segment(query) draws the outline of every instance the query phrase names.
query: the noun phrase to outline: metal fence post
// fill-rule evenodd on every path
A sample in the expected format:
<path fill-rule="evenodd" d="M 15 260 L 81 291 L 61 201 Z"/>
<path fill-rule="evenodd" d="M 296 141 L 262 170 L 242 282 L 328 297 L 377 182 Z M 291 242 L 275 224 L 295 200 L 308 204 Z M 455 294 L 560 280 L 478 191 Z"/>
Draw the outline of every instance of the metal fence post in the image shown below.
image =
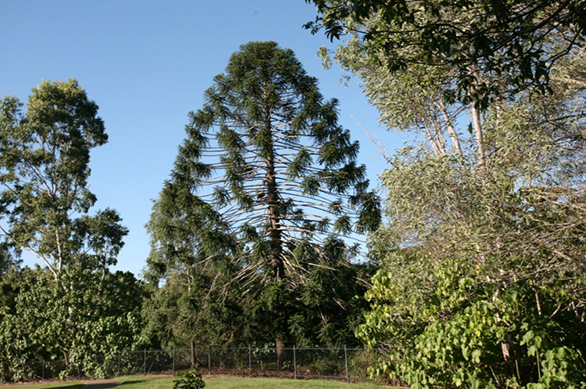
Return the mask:
<path fill-rule="evenodd" d="M 248 351 L 249 369 L 249 376 L 252 376 L 252 359 L 251 346 L 248 347 Z"/>
<path fill-rule="evenodd" d="M 345 366 L 346 378 L 348 384 L 350 380 L 349 379 L 348 362 L 347 351 L 346 344 L 344 347 L 345 362 Z"/>
<path fill-rule="evenodd" d="M 297 372 L 296 355 L 296 348 L 294 344 L 293 349 L 293 358 L 294 376 L 295 381 L 297 378 Z"/>
<path fill-rule="evenodd" d="M 227 369 L 237 371 L 241 374 L 245 374 L 245 359 L 241 352 L 247 348 L 219 348 L 219 353 L 216 357 L 216 363 L 223 373 L 226 364 L 229 365 Z M 145 376 L 151 372 L 168 372 L 168 362 L 160 364 L 157 355 L 162 353 L 168 357 L 169 350 L 149 350 L 155 354 L 152 365 L 148 365 L 148 350 L 143 348 L 143 372 Z M 122 376 L 122 353 L 128 353 L 124 374 L 140 374 L 138 362 L 134 360 L 134 356 L 138 357 L 140 350 L 120 351 L 116 353 L 118 367 L 117 371 L 118 377 Z M 267 367 L 270 372 L 274 362 L 272 358 L 275 348 L 255 348 L 255 364 L 258 373 L 263 373 Z M 351 382 L 351 374 L 355 374 L 354 379 L 361 379 L 366 378 L 361 371 L 354 369 L 351 373 L 349 357 L 356 358 L 355 352 L 365 352 L 361 349 L 349 348 L 343 345 L 346 382 Z M 55 371 L 60 372 L 62 361 L 46 361 L 42 359 L 29 362 L 35 365 L 41 364 L 41 377 L 42 381 L 53 378 Z M 327 351 L 331 359 L 339 366 L 342 348 L 335 348 L 307 349 L 301 348 L 302 367 L 307 362 L 304 351 Z M 293 355 L 292 359 L 295 381 L 305 377 L 304 371 L 298 372 L 297 347 L 292 347 Z M 181 355 L 177 356 L 177 349 L 172 347 L 172 367 L 174 375 L 182 367 Z M 212 346 L 208 346 L 208 375 L 213 374 L 212 353 Z M 248 345 L 248 373 L 252 378 L 252 347 Z M 369 354 L 363 355 L 370 360 L 380 354 L 381 350 L 370 350 Z M 72 377 L 83 377 L 82 371 L 71 369 Z M 327 372 L 317 371 L 316 375 L 332 378 Z M 97 360 L 104 357 L 93 353 L 92 356 Z M 287 362 L 286 352 L 281 362 Z M 229 366 L 236 361 L 236 367 Z M 107 360 L 115 364 L 115 360 Z M 200 348 L 201 354 L 205 348 Z M 223 353 L 229 353 L 227 358 Z M 355 354 L 349 355 L 352 351 Z M 373 356 L 373 352 L 378 353 Z M 310 355 L 310 360 L 314 358 Z"/>

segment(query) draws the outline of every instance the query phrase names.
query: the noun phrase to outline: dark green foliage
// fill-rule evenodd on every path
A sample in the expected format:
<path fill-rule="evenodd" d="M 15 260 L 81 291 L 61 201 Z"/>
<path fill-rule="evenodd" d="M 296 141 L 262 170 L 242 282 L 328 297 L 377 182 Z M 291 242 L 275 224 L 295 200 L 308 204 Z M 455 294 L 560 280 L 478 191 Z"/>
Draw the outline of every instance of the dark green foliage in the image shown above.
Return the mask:
<path fill-rule="evenodd" d="M 114 372 L 106 369 L 108 365 L 113 366 L 118 352 L 130 349 L 139 341 L 138 335 L 141 329 L 139 310 L 144 295 L 142 286 L 131 273 L 107 272 L 99 276 L 90 272 L 80 272 L 72 276 L 64 274 L 56 283 L 47 269 L 31 269 L 25 268 L 20 273 L 16 284 L 18 288 L 13 309 L 4 315 L 0 324 L 0 377 L 6 381 L 15 381 L 28 378 L 32 371 L 31 361 L 47 360 L 64 360 L 67 371 L 62 374 L 79 371 L 93 377 L 103 377 Z M 104 356 L 104 363 L 98 363 L 94 356 L 99 354 Z"/>
<path fill-rule="evenodd" d="M 401 71 L 415 65 L 452 68 L 456 76 L 456 89 L 446 90 L 445 97 L 452 102 L 457 97 L 464 101 L 470 98 L 485 103 L 505 92 L 494 80 L 506 78 L 509 86 L 505 93 L 514 93 L 529 86 L 548 87 L 551 67 L 561 58 L 584 44 L 584 29 L 586 25 L 586 8 L 581 0 L 512 0 L 506 1 L 494 0 L 426 1 L 421 4 L 417 2 L 376 0 L 372 1 L 305 0 L 316 5 L 320 16 L 305 26 L 315 32 L 322 28 L 332 41 L 350 33 L 355 33 L 364 44 L 363 50 L 372 57 L 374 66 L 382 65 L 392 72 Z M 558 35 L 562 38 L 552 45 L 552 37 Z"/>
<path fill-rule="evenodd" d="M 240 324 L 247 331 L 257 331 L 257 336 L 238 338 L 239 342 L 288 338 L 293 312 L 313 316 L 302 302 L 303 289 L 320 270 L 330 273 L 322 279 L 353 279 L 358 273 L 350 261 L 356 248 L 345 244 L 344 237 L 357 232 L 362 233 L 375 229 L 380 220 L 378 197 L 368 189 L 364 166 L 355 163 L 359 144 L 350 140 L 349 132 L 337 124 L 336 100 L 325 101 L 318 90 L 316 79 L 307 75 L 291 50 L 281 49 L 273 42 L 250 42 L 232 55 L 225 73 L 215 77 L 213 86 L 206 91 L 204 108 L 190 114 L 190 122 L 186 127 L 187 137 L 180 147 L 175 166 L 156 203 L 148 227 L 152 237 L 152 247 L 147 274 L 155 284 L 162 277 L 178 280 L 183 277 L 187 290 L 199 287 L 206 291 L 199 301 L 195 317 L 220 300 L 235 303 L 246 324 Z M 341 285 L 331 285 L 320 291 L 323 305 L 337 298 Z M 350 281 L 349 293 L 360 292 L 357 281 Z M 203 284 L 196 284 L 192 274 L 204 275 Z M 324 342 L 339 342 L 330 334 L 323 336 Z M 327 327 L 331 324 L 325 317 L 315 325 Z M 344 298 L 337 306 L 343 312 L 347 307 Z M 354 271 L 353 276 L 347 276 L 346 270 Z"/>
<path fill-rule="evenodd" d="M 16 298 L 20 288 L 20 268 L 12 267 L 5 273 L 0 276 L 0 286 L 1 290 L 0 297 L 0 323 L 4 318 L 5 316 L 15 314 Z"/>
<path fill-rule="evenodd" d="M 232 345 L 238 340 L 243 341 L 245 329 L 242 310 L 239 304 L 241 299 L 239 287 L 229 283 L 235 275 L 226 262 L 209 269 L 205 266 L 187 268 L 181 273 L 173 271 L 168 277 L 166 283 L 159 288 L 153 287 L 152 297 L 146 301 L 143 310 L 145 325 L 143 333 L 151 342 L 151 347 L 165 349 L 191 347 L 200 347 Z"/>
<path fill-rule="evenodd" d="M 186 372 L 179 372 L 175 375 L 181 379 L 176 381 L 175 379 L 173 389 L 200 389 L 205 387 L 205 383 L 202 378 L 201 374 L 198 373 L 194 370 Z"/>
<path fill-rule="evenodd" d="M 31 361 L 40 360 L 52 361 L 63 360 L 66 369 L 61 376 L 77 371 L 100 377 L 111 373 L 112 361 L 118 351 L 130 348 L 139 343 L 138 334 L 141 327 L 138 309 L 142 303 L 143 287 L 130 273 L 112 273 L 107 269 L 114 264 L 128 230 L 121 225 L 121 216 L 112 209 L 97 211 L 93 216 L 87 213 L 97 199 L 87 188 L 90 149 L 107 143 L 103 120 L 97 116 L 98 107 L 79 86 L 75 80 L 51 82 L 45 81 L 33 90 L 24 112 L 20 102 L 14 97 L 5 97 L 0 106 L 0 241 L 0 255 L 6 256 L 8 246 L 17 259 L 23 251 L 34 254 L 46 267 L 31 269 L 12 269 L 2 277 L 2 309 L 0 319 L 0 380 L 19 380 L 33 375 Z M 105 356 L 102 364 L 93 357 L 99 353 Z"/>
<path fill-rule="evenodd" d="M 19 265 L 21 261 L 20 261 L 11 248 L 9 243 L 6 241 L 0 241 L 0 276 L 4 274 L 11 268 Z"/>

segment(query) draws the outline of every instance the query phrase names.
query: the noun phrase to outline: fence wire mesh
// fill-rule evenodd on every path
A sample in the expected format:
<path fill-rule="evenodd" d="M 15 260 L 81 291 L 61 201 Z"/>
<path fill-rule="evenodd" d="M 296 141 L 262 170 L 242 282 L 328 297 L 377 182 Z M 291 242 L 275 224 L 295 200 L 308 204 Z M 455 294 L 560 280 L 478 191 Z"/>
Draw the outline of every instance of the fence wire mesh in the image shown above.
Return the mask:
<path fill-rule="evenodd" d="M 28 364 L 28 375 L 21 377 L 24 381 L 57 379 L 63 376 L 83 378 L 108 377 L 127 375 L 170 374 L 195 368 L 202 373 L 212 375 L 217 374 L 262 377 L 285 377 L 295 379 L 332 379 L 350 382 L 370 380 L 368 368 L 381 360 L 382 354 L 379 350 L 351 348 L 280 348 L 232 347 L 206 347 L 200 348 L 161 350 L 142 350 L 128 351 L 107 355 L 95 355 L 92 360 L 93 367 L 86 371 L 81 371 L 63 361 L 36 361 Z"/>

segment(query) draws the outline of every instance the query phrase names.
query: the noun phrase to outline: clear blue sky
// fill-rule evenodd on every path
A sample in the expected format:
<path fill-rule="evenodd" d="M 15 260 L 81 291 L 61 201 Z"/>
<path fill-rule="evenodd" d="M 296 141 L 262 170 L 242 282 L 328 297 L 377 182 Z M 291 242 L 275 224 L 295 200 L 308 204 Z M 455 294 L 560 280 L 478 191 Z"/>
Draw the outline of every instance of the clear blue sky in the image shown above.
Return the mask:
<path fill-rule="evenodd" d="M 171 170 L 179 145 L 184 138 L 188 112 L 201 108 L 204 91 L 211 86 L 213 77 L 223 71 L 231 54 L 248 41 L 277 41 L 281 47 L 293 49 L 309 74 L 320 79 L 320 91 L 327 98 L 337 97 L 340 101 L 340 121 L 361 144 L 360 162 L 367 165 L 372 185 L 377 185 L 376 178 L 385 168 L 384 161 L 355 120 L 376 134 L 390 152 L 403 144 L 403 137 L 383 131 L 378 125 L 376 109 L 370 107 L 354 79 L 347 88 L 339 82 L 342 72 L 336 68 L 325 70 L 316 54 L 319 47 L 330 43 L 322 34 L 313 36 L 301 26 L 315 17 L 315 8 L 301 0 L 52 0 L 0 0 L 0 96 L 15 95 L 25 103 L 31 89 L 44 80 L 66 80 L 74 77 L 100 107 L 99 115 L 105 120 L 109 143 L 92 151 L 90 189 L 99 197 L 95 209 L 114 208 L 121 214 L 130 232 L 115 269 L 131 271 L 140 275 L 150 248 L 144 226 L 150 215 L 152 200 L 156 198 Z M 34 263 L 28 258 L 24 265 Z"/>

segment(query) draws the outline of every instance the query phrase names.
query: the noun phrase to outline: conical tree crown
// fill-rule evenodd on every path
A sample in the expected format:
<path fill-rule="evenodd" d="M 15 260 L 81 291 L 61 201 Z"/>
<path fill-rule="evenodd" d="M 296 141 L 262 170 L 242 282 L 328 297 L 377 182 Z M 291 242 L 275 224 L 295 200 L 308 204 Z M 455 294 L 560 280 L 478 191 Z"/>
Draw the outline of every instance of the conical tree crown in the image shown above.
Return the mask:
<path fill-rule="evenodd" d="M 201 227 L 211 223 L 221 227 L 222 232 L 236 237 L 237 247 L 230 248 L 242 265 L 242 275 L 278 281 L 287 278 L 302 280 L 303 270 L 311 263 L 342 259 L 340 255 L 332 256 L 334 246 L 344 246 L 341 236 L 374 228 L 379 221 L 378 200 L 374 194 L 367 192 L 368 182 L 365 178 L 365 167 L 355 163 L 359 143 L 350 141 L 349 132 L 337 124 L 336 100 L 325 101 L 319 92 L 316 79 L 307 75 L 291 50 L 279 48 L 275 42 L 250 42 L 232 55 L 225 72 L 215 77 L 213 86 L 206 91 L 204 107 L 190 115 L 191 121 L 186 127 L 187 137 L 181 146 L 171 178 L 165 185 L 159 203 L 173 204 L 174 211 L 164 220 L 192 231 L 194 256 L 213 257 L 218 252 L 205 252 L 202 243 L 211 236 L 205 231 L 214 231 L 216 240 L 218 229 Z M 193 204 L 206 204 L 205 220 L 195 231 L 183 222 L 198 213 L 192 208 Z M 189 196 L 200 199 L 194 202 Z"/>

